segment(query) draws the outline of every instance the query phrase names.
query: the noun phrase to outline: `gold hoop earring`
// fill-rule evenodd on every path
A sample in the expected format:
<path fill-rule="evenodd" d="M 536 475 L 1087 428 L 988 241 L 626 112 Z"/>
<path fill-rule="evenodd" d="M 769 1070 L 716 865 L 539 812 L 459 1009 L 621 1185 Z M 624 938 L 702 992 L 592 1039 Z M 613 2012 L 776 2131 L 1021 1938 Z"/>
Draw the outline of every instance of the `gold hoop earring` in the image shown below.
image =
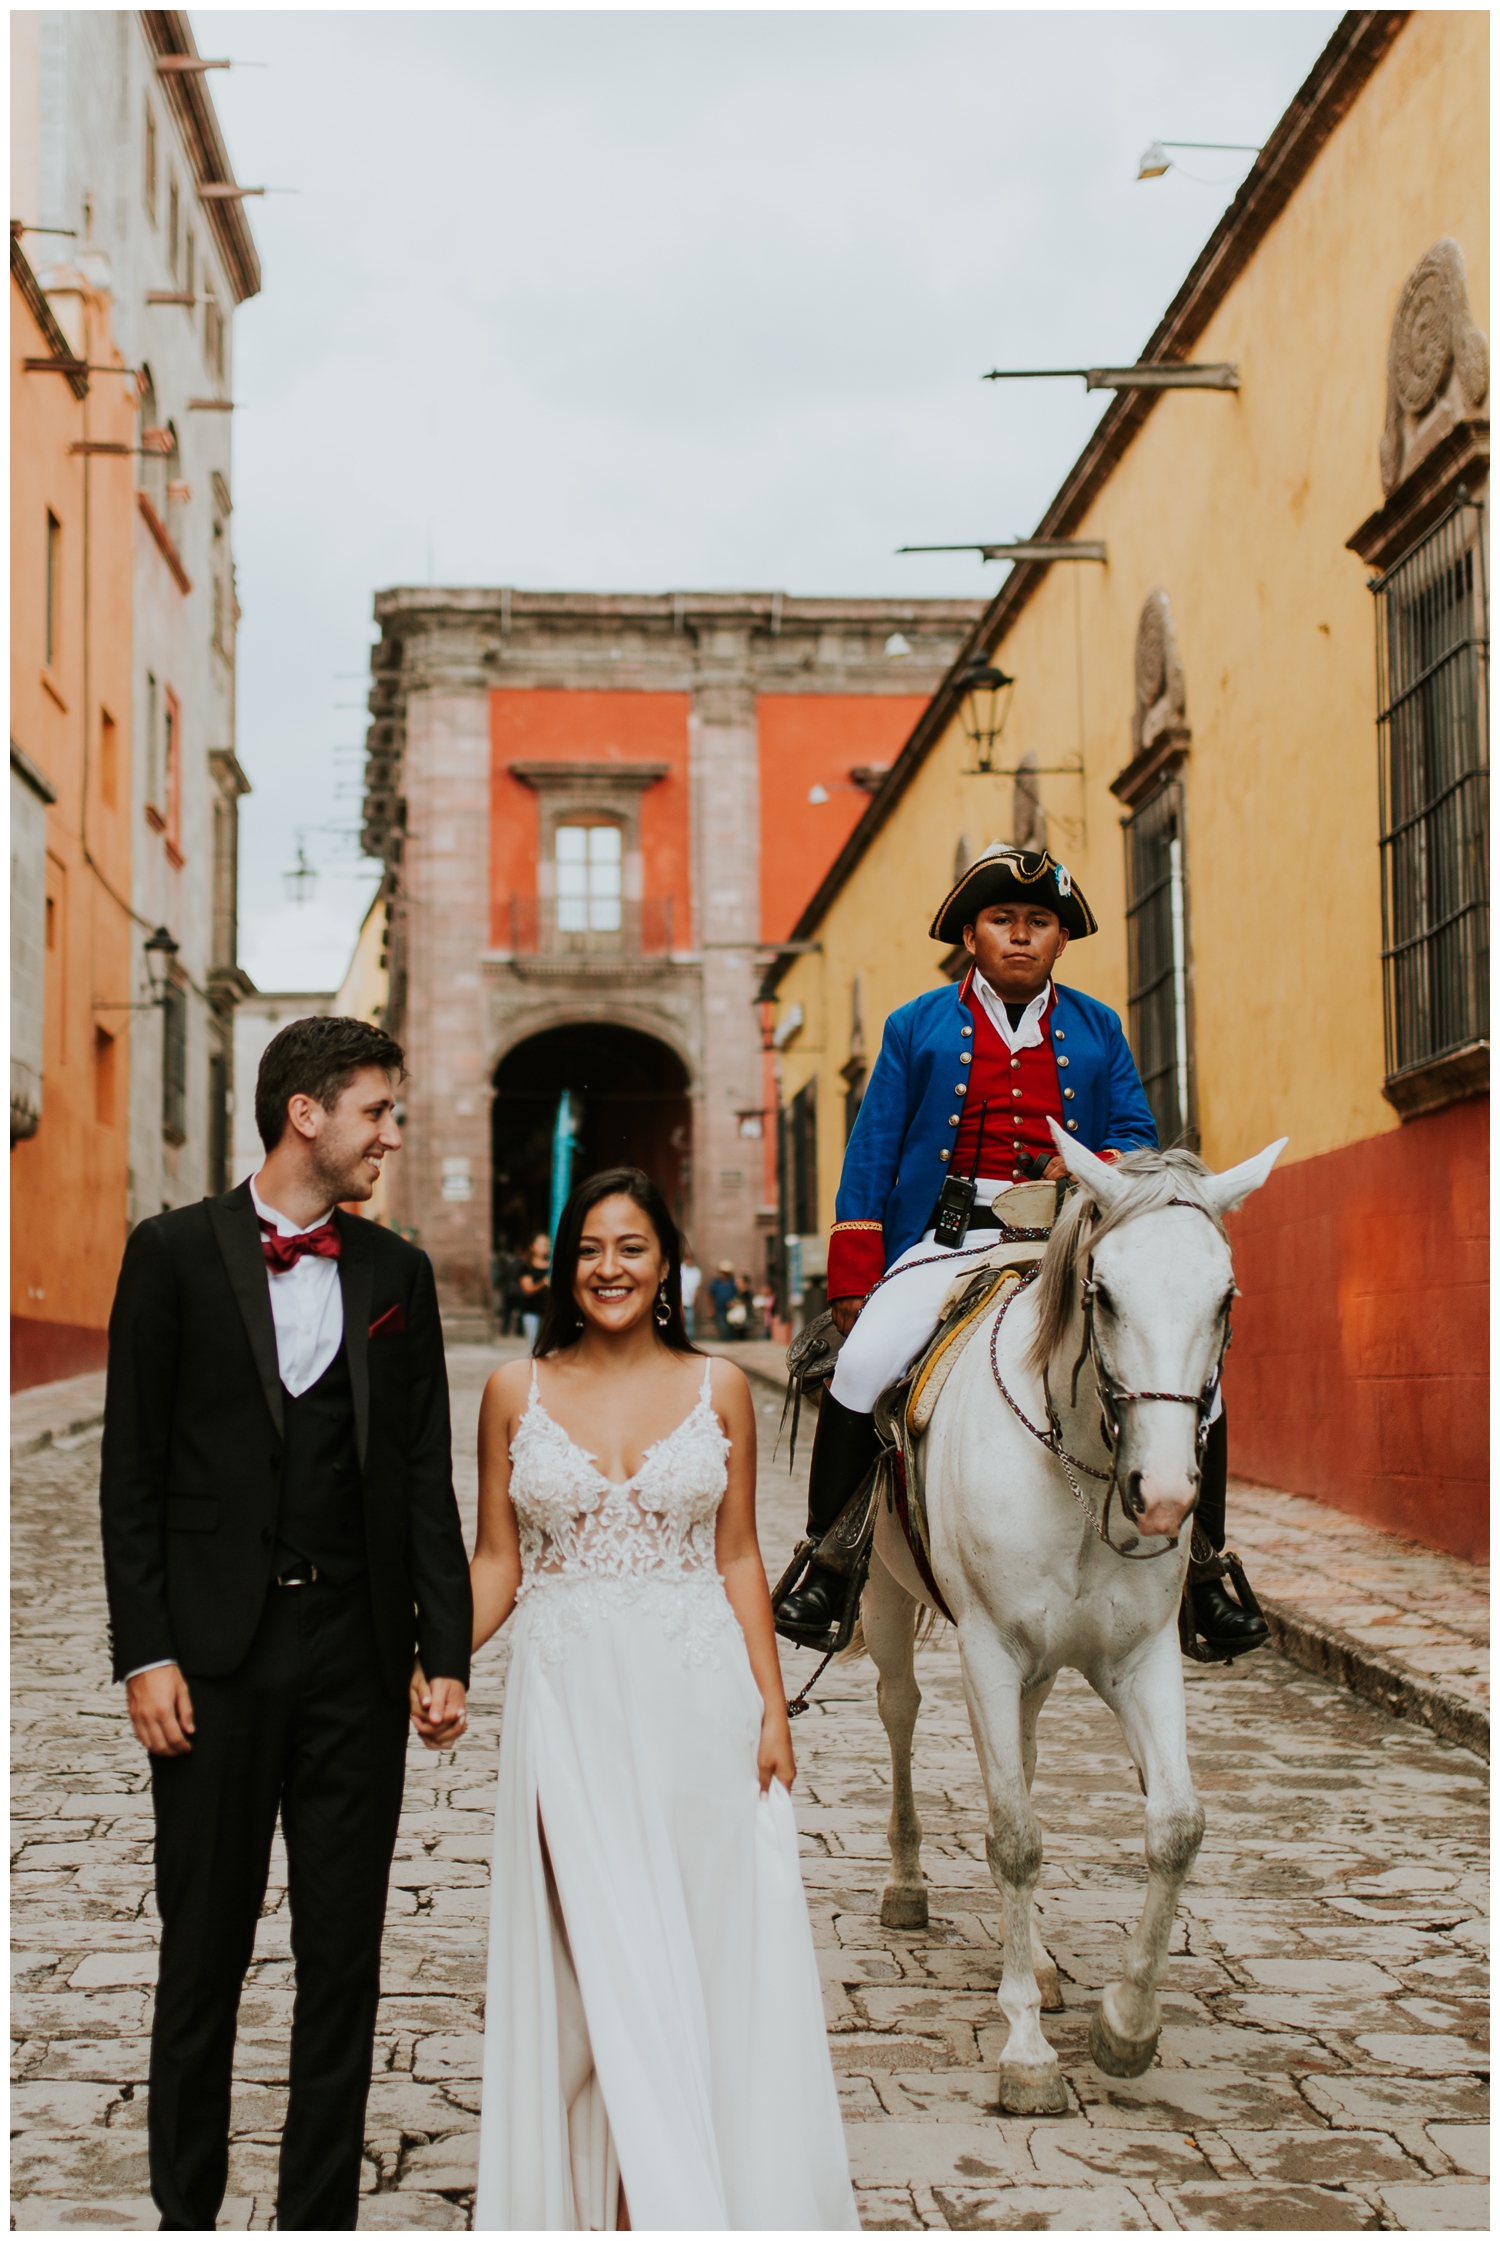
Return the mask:
<path fill-rule="evenodd" d="M 666 1281 L 664 1278 L 657 1297 L 654 1313 L 654 1319 L 658 1327 L 662 1329 L 669 1327 L 671 1320 L 671 1310 L 667 1298 Z"/>

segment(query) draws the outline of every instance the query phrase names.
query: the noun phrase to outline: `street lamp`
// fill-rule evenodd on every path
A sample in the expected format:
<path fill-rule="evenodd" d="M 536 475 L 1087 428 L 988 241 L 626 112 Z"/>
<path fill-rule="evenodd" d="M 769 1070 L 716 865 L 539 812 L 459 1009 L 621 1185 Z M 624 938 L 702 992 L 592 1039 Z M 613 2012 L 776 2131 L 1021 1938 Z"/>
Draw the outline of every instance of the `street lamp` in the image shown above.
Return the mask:
<path fill-rule="evenodd" d="M 307 862 L 300 835 L 298 835 L 296 865 L 283 873 L 284 888 L 288 899 L 293 905 L 300 907 L 310 899 L 315 889 L 318 875 L 316 869 Z"/>
<path fill-rule="evenodd" d="M 1003 734 L 1015 680 L 1000 669 L 982 660 L 977 660 L 957 679 L 961 694 L 959 717 L 962 728 L 974 751 L 974 770 L 983 773 L 992 772 L 995 747 Z"/>
<path fill-rule="evenodd" d="M 161 1003 L 170 984 L 172 964 L 178 954 L 179 946 L 164 926 L 159 926 L 144 945 L 145 962 L 154 1005 Z"/>
<path fill-rule="evenodd" d="M 1159 177 L 1172 167 L 1171 158 L 1165 153 L 1168 148 L 1200 151 L 1261 153 L 1259 145 L 1245 144 L 1164 142 L 1155 139 L 1141 156 L 1137 177 L 1138 182 Z"/>

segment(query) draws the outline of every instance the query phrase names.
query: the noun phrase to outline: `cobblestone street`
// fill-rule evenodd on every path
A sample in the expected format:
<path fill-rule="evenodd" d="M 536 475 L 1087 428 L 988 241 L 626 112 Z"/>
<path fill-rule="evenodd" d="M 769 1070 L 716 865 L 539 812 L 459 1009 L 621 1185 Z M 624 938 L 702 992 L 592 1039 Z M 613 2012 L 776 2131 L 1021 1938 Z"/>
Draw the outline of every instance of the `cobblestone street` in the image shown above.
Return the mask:
<path fill-rule="evenodd" d="M 933 1922 L 922 1934 L 880 1928 L 888 1765 L 867 1663 L 829 1676 L 799 1728 L 798 1822 L 863 2223 L 873 2228 L 1486 2230 L 1485 1882 L 1487 1769 L 1479 1757 L 1265 1652 L 1233 1670 L 1189 1669 L 1189 1734 L 1209 1830 L 1175 1930 L 1159 2063 L 1138 2082 L 1107 2081 L 1087 2057 L 1088 2020 L 1143 1896 L 1141 1798 L 1115 1724 L 1075 1676 L 1063 1677 L 1043 1717 L 1036 1799 L 1047 1849 L 1040 1914 L 1066 2006 L 1043 2020 L 1069 2081 L 1069 2113 L 1035 2120 L 997 2116 L 996 1900 L 984 1858 L 982 1801 L 950 1633 L 922 1652 L 917 1767 Z M 98 1433 L 79 1432 L 21 1460 L 13 1478 L 15 2068 L 11 2215 L 17 2228 L 155 2227 L 146 2178 L 144 2111 L 154 1946 L 147 1769 L 107 1675 L 96 1505 Z M 503 1690 L 503 1651 L 479 1659 L 470 1732 L 460 1751 L 436 1760 L 414 1745 L 391 1899 L 362 2228 L 461 2229 L 473 2187 L 492 1784 Z M 292 1993 L 287 1918 L 278 1864 L 241 2015 L 227 2226 L 269 2225 Z M 763 1544 L 773 1573 L 800 1522 L 804 1453 L 794 1477 L 768 1457 L 779 1410 L 761 1387 Z M 473 1423 L 481 1384 L 500 1351 L 466 1346 L 450 1354 L 465 1521 L 473 1519 Z"/>

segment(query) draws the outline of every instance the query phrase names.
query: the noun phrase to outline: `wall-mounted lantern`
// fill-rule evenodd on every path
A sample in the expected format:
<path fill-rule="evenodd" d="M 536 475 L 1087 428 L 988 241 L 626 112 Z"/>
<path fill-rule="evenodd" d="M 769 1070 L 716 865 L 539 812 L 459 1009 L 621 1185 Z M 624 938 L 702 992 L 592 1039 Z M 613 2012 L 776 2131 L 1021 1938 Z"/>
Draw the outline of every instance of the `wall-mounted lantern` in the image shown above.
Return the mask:
<path fill-rule="evenodd" d="M 144 955 L 153 1003 L 161 1003 L 171 982 L 173 962 L 179 953 L 179 946 L 164 926 L 159 926 L 144 945 Z"/>
<path fill-rule="evenodd" d="M 1015 680 L 1000 669 L 979 659 L 960 675 L 958 683 L 962 696 L 959 706 L 959 721 L 974 753 L 973 771 L 983 773 L 993 772 L 995 750 L 1003 734 L 1013 692 Z"/>

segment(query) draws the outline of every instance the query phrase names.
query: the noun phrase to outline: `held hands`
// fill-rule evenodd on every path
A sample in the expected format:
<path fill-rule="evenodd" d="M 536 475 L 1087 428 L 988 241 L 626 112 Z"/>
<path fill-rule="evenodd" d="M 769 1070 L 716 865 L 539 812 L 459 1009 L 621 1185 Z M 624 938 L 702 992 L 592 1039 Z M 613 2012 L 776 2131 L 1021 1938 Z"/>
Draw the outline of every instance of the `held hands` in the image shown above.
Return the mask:
<path fill-rule="evenodd" d="M 191 1697 L 182 1670 L 174 1663 L 137 1674 L 126 1683 L 126 1704 L 133 1731 L 144 1748 L 153 1755 L 178 1756 L 191 1752 L 190 1738 L 195 1730 Z"/>
<path fill-rule="evenodd" d="M 829 1302 L 830 1310 L 835 1326 L 843 1339 L 848 1337 L 868 1295 L 845 1297 Z"/>
<path fill-rule="evenodd" d="M 758 1773 L 761 1792 L 766 1794 L 773 1778 L 779 1780 L 789 1792 L 797 1776 L 789 1720 L 783 1707 L 767 1705 L 763 1713 L 758 1750 Z"/>
<path fill-rule="evenodd" d="M 454 1747 L 465 1731 L 467 1724 L 465 1685 L 454 1679 L 438 1677 L 429 1682 L 418 1661 L 413 1668 L 409 1691 L 409 1702 L 413 1726 L 426 1747 L 436 1751 Z"/>

